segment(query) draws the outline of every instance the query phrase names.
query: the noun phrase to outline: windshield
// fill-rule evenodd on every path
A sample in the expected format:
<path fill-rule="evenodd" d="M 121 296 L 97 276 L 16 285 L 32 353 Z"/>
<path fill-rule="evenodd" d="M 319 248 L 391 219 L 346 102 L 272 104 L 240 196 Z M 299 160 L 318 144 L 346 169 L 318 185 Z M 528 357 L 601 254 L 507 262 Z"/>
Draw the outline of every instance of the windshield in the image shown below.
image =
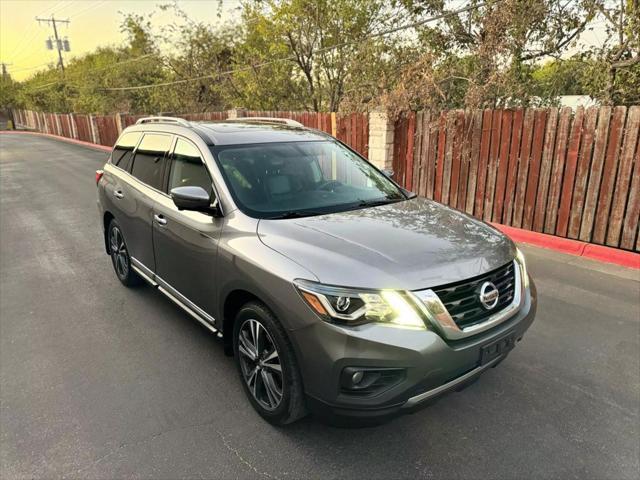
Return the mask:
<path fill-rule="evenodd" d="M 406 198 L 397 186 L 362 158 L 337 142 L 329 141 L 295 142 L 216 147 L 212 149 L 220 166 L 228 186 L 239 208 L 249 215 L 259 218 L 290 218 L 336 212 L 400 201 Z"/>

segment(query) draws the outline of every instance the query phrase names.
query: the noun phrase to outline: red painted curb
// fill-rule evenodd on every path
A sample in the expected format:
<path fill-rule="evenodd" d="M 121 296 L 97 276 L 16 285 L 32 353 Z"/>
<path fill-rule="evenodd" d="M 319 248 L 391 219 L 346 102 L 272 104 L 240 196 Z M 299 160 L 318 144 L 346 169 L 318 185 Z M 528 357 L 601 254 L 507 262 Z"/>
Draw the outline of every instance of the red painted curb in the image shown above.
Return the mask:
<path fill-rule="evenodd" d="M 58 140 L 99 150 L 107 152 L 111 152 L 112 148 L 107 146 L 99 145 L 93 143 L 65 137 L 56 135 L 38 132 L 15 130 L 2 130 L 0 134 L 11 134 L 30 135 L 34 135 L 47 137 Z"/>
<path fill-rule="evenodd" d="M 635 253 L 594 244 L 586 244 L 583 256 L 586 257 L 604 262 L 614 263 L 620 265 L 626 266 L 631 268 L 640 269 L 640 254 Z"/>
<path fill-rule="evenodd" d="M 640 254 L 605 246 L 586 243 L 581 241 L 563 238 L 547 234 L 525 230 L 500 224 L 492 223 L 492 225 L 517 242 L 525 243 L 560 252 L 592 259 L 607 263 L 611 263 L 635 269 L 640 269 Z"/>

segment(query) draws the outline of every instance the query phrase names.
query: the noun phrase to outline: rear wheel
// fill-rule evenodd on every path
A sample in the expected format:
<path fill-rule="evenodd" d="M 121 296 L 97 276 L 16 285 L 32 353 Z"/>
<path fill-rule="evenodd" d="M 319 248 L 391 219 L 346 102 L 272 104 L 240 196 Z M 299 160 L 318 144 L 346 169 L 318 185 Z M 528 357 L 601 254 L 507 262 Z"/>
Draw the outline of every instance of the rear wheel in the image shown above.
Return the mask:
<path fill-rule="evenodd" d="M 306 415 L 303 390 L 297 363 L 293 350 L 283 328 L 273 314 L 260 302 L 250 302 L 241 309 L 234 324 L 234 354 L 245 392 L 253 406 L 263 418 L 276 425 L 288 424 Z"/>
<path fill-rule="evenodd" d="M 131 261 L 121 227 L 114 219 L 109 223 L 108 232 L 108 237 L 110 254 L 115 272 L 118 278 L 125 286 L 130 287 L 141 284 L 142 280 L 131 267 Z"/>

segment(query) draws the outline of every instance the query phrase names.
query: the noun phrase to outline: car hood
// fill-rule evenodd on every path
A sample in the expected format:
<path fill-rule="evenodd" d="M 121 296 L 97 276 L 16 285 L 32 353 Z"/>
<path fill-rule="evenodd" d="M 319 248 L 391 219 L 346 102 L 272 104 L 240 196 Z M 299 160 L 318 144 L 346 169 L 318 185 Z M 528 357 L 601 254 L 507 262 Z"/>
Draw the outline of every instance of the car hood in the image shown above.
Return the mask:
<path fill-rule="evenodd" d="M 391 288 L 413 290 L 443 285 L 477 276 L 502 266 L 515 258 L 515 247 L 509 239 L 492 227 L 461 212 L 423 198 L 413 199 L 377 207 L 296 219 L 272 220 L 261 220 L 258 225 L 258 234 L 263 243 L 309 270 L 321 283 L 344 286 L 372 288 Z"/>

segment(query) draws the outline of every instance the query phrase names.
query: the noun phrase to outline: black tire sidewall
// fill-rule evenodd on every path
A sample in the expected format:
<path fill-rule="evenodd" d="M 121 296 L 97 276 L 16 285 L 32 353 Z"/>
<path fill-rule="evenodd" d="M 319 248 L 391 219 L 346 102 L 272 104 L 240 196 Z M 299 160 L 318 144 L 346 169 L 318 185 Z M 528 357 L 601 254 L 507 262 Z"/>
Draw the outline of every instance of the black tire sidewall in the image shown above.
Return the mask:
<path fill-rule="evenodd" d="M 239 376 L 244 390 L 252 405 L 263 418 L 276 425 L 282 425 L 287 423 L 291 413 L 293 390 L 300 384 L 296 382 L 297 370 L 297 363 L 293 355 L 284 330 L 270 311 L 264 306 L 256 302 L 251 302 L 243 307 L 238 313 L 234 322 L 233 343 L 235 361 Z M 245 321 L 251 319 L 259 321 L 269 334 L 276 345 L 283 372 L 283 397 L 279 406 L 274 410 L 268 411 L 256 401 L 244 379 L 238 349 L 238 338 L 241 327 Z"/>
<path fill-rule="evenodd" d="M 128 268 L 126 277 L 121 277 L 118 272 L 116 266 L 114 252 L 110 252 L 111 259 L 113 268 L 117 278 L 126 286 L 132 286 L 138 284 L 137 280 L 135 273 L 132 269 L 128 246 L 127 245 L 126 238 L 122 229 L 118 222 L 114 218 L 109 224 L 107 232 L 107 241 L 109 245 L 109 248 L 111 248 L 111 233 L 114 228 L 118 228 L 122 237 L 124 243 L 127 250 L 127 254 Z"/>

